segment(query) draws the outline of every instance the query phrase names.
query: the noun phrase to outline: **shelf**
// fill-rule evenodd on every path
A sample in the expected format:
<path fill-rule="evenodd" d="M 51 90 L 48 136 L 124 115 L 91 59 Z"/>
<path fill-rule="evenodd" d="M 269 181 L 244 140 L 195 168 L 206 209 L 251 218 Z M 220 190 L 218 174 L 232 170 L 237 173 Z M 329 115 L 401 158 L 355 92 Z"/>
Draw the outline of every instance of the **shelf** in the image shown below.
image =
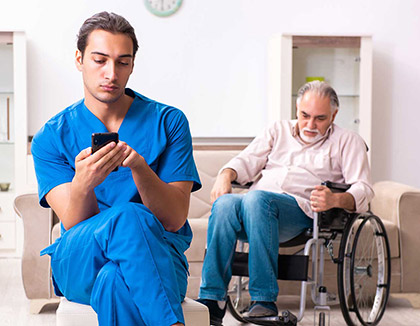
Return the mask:
<path fill-rule="evenodd" d="M 7 191 L 0 191 L 0 196 L 12 196 L 16 193 L 15 192 L 13 188 L 9 188 L 9 190 Z"/>
<path fill-rule="evenodd" d="M 296 48 L 302 47 L 317 48 L 327 47 L 338 48 L 360 48 L 361 44 L 361 37 L 357 36 L 358 37 L 346 36 L 305 36 L 293 35 L 293 47 Z"/>
<path fill-rule="evenodd" d="M 358 98 L 359 96 L 360 95 L 344 94 L 342 95 L 338 94 L 337 95 L 339 99 L 342 98 Z M 292 97 L 297 97 L 297 94 L 292 94 Z"/>
<path fill-rule="evenodd" d="M 0 141 L 0 145 L 14 145 L 14 141 Z"/>

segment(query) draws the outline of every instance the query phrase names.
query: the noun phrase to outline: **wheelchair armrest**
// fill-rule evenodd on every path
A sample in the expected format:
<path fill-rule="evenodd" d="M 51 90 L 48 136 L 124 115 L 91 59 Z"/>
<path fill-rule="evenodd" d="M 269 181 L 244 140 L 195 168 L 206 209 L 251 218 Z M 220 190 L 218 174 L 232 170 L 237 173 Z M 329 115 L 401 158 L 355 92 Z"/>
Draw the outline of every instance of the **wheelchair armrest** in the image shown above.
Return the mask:
<path fill-rule="evenodd" d="M 318 225 L 320 229 L 325 230 L 344 230 L 345 227 L 348 221 L 352 219 L 353 213 L 348 212 L 341 208 L 332 208 L 332 209 L 325 211 L 319 213 Z M 328 187 L 332 192 L 337 193 L 342 193 L 347 191 L 351 186 L 350 184 L 341 183 L 337 183 L 329 181 L 326 181 L 321 184 Z"/>
<path fill-rule="evenodd" d="M 326 186 L 334 192 L 344 192 L 348 190 L 351 186 L 350 184 L 341 183 L 337 183 L 329 181 L 324 181 L 326 182 L 322 182 L 321 184 Z M 237 181 L 232 181 L 231 184 L 233 188 L 245 189 L 249 189 L 252 185 L 253 183 L 252 181 L 247 183 L 244 185 L 239 184 Z"/>
<path fill-rule="evenodd" d="M 321 184 L 328 187 L 333 192 L 345 192 L 352 186 L 349 184 L 341 183 L 337 183 L 329 181 L 324 181 L 326 182 L 322 182 Z"/>
<path fill-rule="evenodd" d="M 231 182 L 232 188 L 243 189 L 248 189 L 252 186 L 253 182 L 249 182 L 244 185 L 242 185 L 235 181 L 233 181 Z"/>

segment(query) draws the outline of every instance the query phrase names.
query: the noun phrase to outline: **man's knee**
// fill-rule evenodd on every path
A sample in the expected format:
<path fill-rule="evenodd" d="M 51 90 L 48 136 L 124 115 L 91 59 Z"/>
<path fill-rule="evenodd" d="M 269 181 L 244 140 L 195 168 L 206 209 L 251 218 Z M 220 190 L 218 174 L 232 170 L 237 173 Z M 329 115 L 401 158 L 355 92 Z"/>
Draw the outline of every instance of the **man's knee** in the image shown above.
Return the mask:
<path fill-rule="evenodd" d="M 240 220 L 240 216 L 241 200 L 242 196 L 235 194 L 225 194 L 217 199 L 214 203 L 211 212 L 209 219 L 208 228 L 208 240 L 214 238 L 212 237 L 226 236 L 229 234 L 235 234 L 240 231 L 241 227 Z"/>
<path fill-rule="evenodd" d="M 161 236 L 164 231 L 162 224 L 157 219 L 144 205 L 133 203 L 123 203 L 125 204 L 113 206 L 104 212 L 107 216 L 103 219 L 103 223 L 95 230 L 94 235 L 101 248 L 106 252 L 107 252 L 111 239 L 127 239 L 138 238 L 147 233 L 150 233 Z"/>
<path fill-rule="evenodd" d="M 163 232 L 163 226 L 147 207 L 141 204 L 129 202 L 119 205 L 117 205 L 109 209 L 115 224 L 117 227 L 121 227 L 128 230 L 128 228 L 137 229 L 136 224 L 142 228 L 149 229 L 158 229 Z"/>
<path fill-rule="evenodd" d="M 223 223 L 227 221 L 232 220 L 232 216 L 238 216 L 240 211 L 242 196 L 234 194 L 225 194 L 217 199 L 214 203 L 212 207 L 210 219 L 210 223 L 218 223 L 222 222 Z"/>
<path fill-rule="evenodd" d="M 249 192 L 244 196 L 242 203 L 244 210 L 251 209 L 255 209 L 266 208 L 270 203 L 270 196 L 269 192 L 264 191 L 260 190 L 253 190 Z"/>
<path fill-rule="evenodd" d="M 259 225 L 263 227 L 268 221 L 278 221 L 279 211 L 279 206 L 273 202 L 275 202 L 275 198 L 273 194 L 267 191 L 255 190 L 256 191 L 251 191 L 246 194 L 242 202 L 243 219 L 244 223 L 248 225 L 250 222 L 254 228 L 259 226 Z"/>
<path fill-rule="evenodd" d="M 150 210 L 147 209 L 144 205 L 132 202 L 125 202 L 127 203 L 120 204 L 113 206 L 106 211 L 109 212 L 113 215 L 126 215 L 124 214 L 132 215 L 134 212 L 141 211 L 147 214 L 151 214 Z"/>
<path fill-rule="evenodd" d="M 222 212 L 227 210 L 236 209 L 240 203 L 242 199 L 243 196 L 235 194 L 227 194 L 220 196 L 214 203 L 212 208 L 212 212 L 218 211 L 222 211 Z"/>

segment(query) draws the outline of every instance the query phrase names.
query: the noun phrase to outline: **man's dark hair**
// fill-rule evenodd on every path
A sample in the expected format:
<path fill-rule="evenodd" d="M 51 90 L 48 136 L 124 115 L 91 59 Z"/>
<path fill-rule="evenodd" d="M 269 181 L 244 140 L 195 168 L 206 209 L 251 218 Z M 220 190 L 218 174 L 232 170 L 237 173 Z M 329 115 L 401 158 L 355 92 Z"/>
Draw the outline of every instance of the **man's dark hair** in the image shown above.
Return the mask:
<path fill-rule="evenodd" d="M 81 51 L 83 57 L 87 45 L 89 34 L 95 30 L 102 30 L 116 34 L 119 33 L 124 34 L 128 36 L 132 39 L 133 43 L 133 57 L 135 56 L 138 49 L 138 42 L 135 33 L 134 29 L 127 20 L 123 17 L 114 13 L 109 13 L 104 11 L 96 14 L 86 20 L 81 27 L 79 31 L 77 43 L 77 47 L 79 51 Z"/>

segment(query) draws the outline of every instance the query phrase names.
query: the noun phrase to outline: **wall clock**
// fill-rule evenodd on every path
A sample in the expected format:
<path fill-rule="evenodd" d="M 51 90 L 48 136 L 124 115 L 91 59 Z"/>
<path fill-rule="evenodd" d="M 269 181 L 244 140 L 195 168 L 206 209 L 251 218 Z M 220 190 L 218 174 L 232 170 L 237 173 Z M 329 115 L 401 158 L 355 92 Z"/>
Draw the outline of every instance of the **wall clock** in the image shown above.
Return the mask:
<path fill-rule="evenodd" d="M 145 5 L 148 10 L 152 13 L 156 15 L 161 17 L 165 17 L 169 16 L 173 14 L 179 9 L 181 5 L 183 0 L 144 0 Z"/>

